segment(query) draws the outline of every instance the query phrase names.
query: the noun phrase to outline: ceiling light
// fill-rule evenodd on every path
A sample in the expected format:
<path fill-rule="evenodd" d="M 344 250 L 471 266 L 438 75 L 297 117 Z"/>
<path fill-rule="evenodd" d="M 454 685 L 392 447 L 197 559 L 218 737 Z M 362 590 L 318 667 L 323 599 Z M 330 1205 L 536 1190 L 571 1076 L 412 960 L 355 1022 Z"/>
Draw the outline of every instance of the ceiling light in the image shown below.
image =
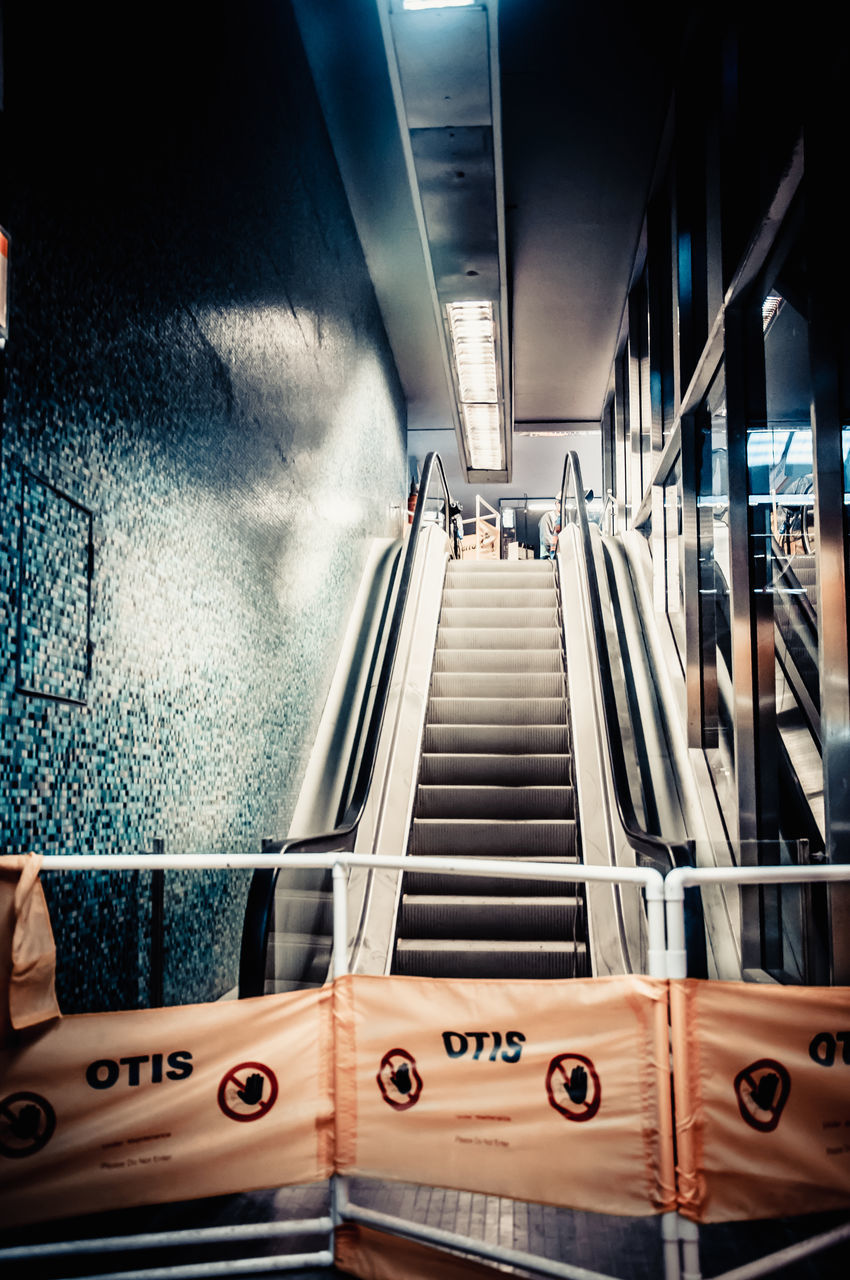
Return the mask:
<path fill-rule="evenodd" d="M 778 313 L 784 300 L 781 296 L 775 293 L 769 293 L 762 302 L 762 313 L 763 331 L 766 331 Z"/>
<path fill-rule="evenodd" d="M 467 444 L 470 466 L 473 470 L 501 470 L 504 465 L 501 448 L 500 435 L 500 418 L 498 405 L 493 404 L 461 404 L 460 409 L 463 428 Z"/>
<path fill-rule="evenodd" d="M 462 7 L 471 5 L 480 1 L 478 0 L 403 0 L 403 8 L 406 10 L 418 10 L 448 7 Z"/>
<path fill-rule="evenodd" d="M 491 302 L 458 302 L 446 304 L 446 309 L 460 413 L 470 468 L 477 470 L 500 470 L 505 466 L 502 447 L 501 418 L 493 306 Z"/>

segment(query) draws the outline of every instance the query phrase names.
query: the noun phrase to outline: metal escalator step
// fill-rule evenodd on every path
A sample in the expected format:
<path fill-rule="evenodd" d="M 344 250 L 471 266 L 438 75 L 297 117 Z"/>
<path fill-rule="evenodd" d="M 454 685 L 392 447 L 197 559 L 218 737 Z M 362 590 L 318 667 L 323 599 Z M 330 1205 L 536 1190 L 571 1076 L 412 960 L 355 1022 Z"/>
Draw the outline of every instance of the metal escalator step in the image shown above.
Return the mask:
<path fill-rule="evenodd" d="M 557 598 L 554 586 L 544 588 L 529 586 L 522 589 L 504 588 L 500 585 L 487 588 L 444 588 L 442 599 L 442 609 L 499 609 L 508 608 L 519 609 L 534 608 L 557 609 Z"/>
<path fill-rule="evenodd" d="M 452 590 L 516 590 L 520 591 L 554 589 L 554 576 L 551 571 L 547 574 L 530 574 L 523 571 L 506 571 L 495 575 L 491 572 L 476 572 L 473 567 L 465 573 L 453 572 L 450 563 L 445 578 L 445 588 Z"/>
<path fill-rule="evenodd" d="M 412 895 L 470 895 L 483 894 L 490 897 L 536 896 L 547 897 L 576 896 L 580 891 L 578 884 L 572 881 L 486 875 L 425 873 L 411 871 L 404 874 L 404 891 Z M 564 858 L 534 859 L 538 861 L 548 861 L 561 867 L 568 865 L 578 865 L 578 858 Z"/>
<path fill-rule="evenodd" d="M 567 700 L 563 697 L 534 698 L 486 697 L 454 697 L 446 698 L 433 696 L 429 698 L 425 721 L 429 724 L 543 725 L 548 724 L 566 724 L 568 720 Z"/>
<path fill-rule="evenodd" d="M 471 622 L 465 626 L 454 625 L 441 627 L 438 631 L 436 641 L 436 650 L 470 649 L 493 650 L 529 650 L 548 649 L 561 651 L 561 636 L 559 626 L 555 624 L 544 626 L 511 626 L 507 621 L 500 627 L 487 627 L 477 631 Z"/>
<path fill-rule="evenodd" d="M 557 628 L 560 624 L 556 607 L 505 607 L 477 608 L 471 607 L 459 608 L 451 606 L 442 608 L 438 625 L 441 632 L 444 628 L 456 628 L 477 630 L 482 628 L 517 629 Z"/>
<path fill-rule="evenodd" d="M 456 978 L 570 978 L 587 974 L 586 947 L 584 943 L 568 941 L 559 942 L 547 941 L 533 942 L 490 940 L 430 940 L 398 938 L 393 971 L 400 974 Z"/>
<path fill-rule="evenodd" d="M 399 932 L 403 937 L 421 939 L 483 939 L 497 937 L 503 940 L 571 940 L 584 927 L 582 898 L 574 896 L 557 896 L 413 895 L 404 893 L 399 918 Z"/>
<path fill-rule="evenodd" d="M 569 750 L 569 736 L 567 723 L 546 724 L 426 724 L 423 741 L 423 751 L 427 753 L 485 753 L 515 755 L 532 754 L 566 754 Z"/>
<path fill-rule="evenodd" d="M 308 983 L 323 983 L 326 979 L 330 962 L 332 947 L 330 938 L 310 934 L 284 933 L 270 933 L 267 954 L 266 979 L 278 980 L 281 973 Z"/>
<path fill-rule="evenodd" d="M 480 560 L 450 560 L 447 567 L 447 575 L 462 577 L 479 573 L 490 573 L 499 575 L 518 574 L 552 576 L 554 572 L 553 562 L 549 560 L 525 560 L 521 562 L 512 562 L 493 560 Z"/>
<path fill-rule="evenodd" d="M 537 649 L 520 648 L 508 649 L 467 649 L 439 648 L 435 650 L 433 669 L 435 673 L 475 672 L 506 673 L 521 672 L 526 674 L 563 672 L 563 652 L 557 647 Z"/>
<path fill-rule="evenodd" d="M 287 887 L 285 892 L 276 894 L 273 906 L 272 931 L 276 933 L 310 935 L 331 933 L 333 912 L 332 892 L 301 890 Z"/>
<path fill-rule="evenodd" d="M 418 818 L 476 818 L 522 820 L 528 819 L 569 818 L 574 817 L 574 795 L 571 787 L 475 785 L 469 786 L 420 784 L 417 789 L 415 812 Z"/>
<path fill-rule="evenodd" d="M 465 856 L 534 858 L 548 856 L 564 859 L 577 853 L 576 825 L 573 819 L 560 819 L 512 821 L 495 819 L 426 819 L 414 818 L 408 852 L 414 854 L 436 856 Z"/>
<path fill-rule="evenodd" d="M 788 562 L 791 570 L 800 585 L 813 585 L 816 581 L 816 571 L 817 561 L 815 555 L 794 555 Z"/>
<path fill-rule="evenodd" d="M 566 692 L 563 672 L 542 673 L 526 672 L 434 672 L 431 685 L 431 696 L 457 698 L 565 698 Z"/>
<path fill-rule="evenodd" d="M 421 757 L 419 784 L 467 786 L 471 785 L 566 786 L 570 784 L 570 757 L 564 754 L 512 755 L 508 754 L 426 753 Z"/>

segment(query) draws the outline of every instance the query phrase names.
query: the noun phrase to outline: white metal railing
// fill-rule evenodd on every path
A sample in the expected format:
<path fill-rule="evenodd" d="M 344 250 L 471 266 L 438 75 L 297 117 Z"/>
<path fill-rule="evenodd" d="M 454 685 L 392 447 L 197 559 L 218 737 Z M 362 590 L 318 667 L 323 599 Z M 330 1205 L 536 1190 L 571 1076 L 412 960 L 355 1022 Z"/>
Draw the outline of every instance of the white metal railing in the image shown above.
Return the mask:
<path fill-rule="evenodd" d="M 686 887 L 708 884 L 736 884 L 743 887 L 764 884 L 823 883 L 850 881 L 850 864 L 829 864 L 817 866 L 678 867 L 667 873 L 664 883 L 667 947 L 665 961 L 666 976 L 674 981 L 687 977 L 687 957 L 685 935 L 684 891 Z M 753 1280 L 779 1271 L 793 1262 L 822 1251 L 850 1238 L 850 1223 L 713 1277 L 712 1280 Z M 698 1225 L 683 1218 L 679 1218 L 682 1274 L 687 1280 L 701 1280 Z"/>
<path fill-rule="evenodd" d="M 198 855 L 127 854 L 107 855 L 45 855 L 41 871 L 254 869 L 279 867 L 331 869 L 333 885 L 333 978 L 342 977 L 348 970 L 347 870 L 351 867 L 378 867 L 436 874 L 450 873 L 567 881 L 581 883 L 604 882 L 642 886 L 647 903 L 648 967 L 650 976 L 665 977 L 664 883 L 660 873 L 652 868 L 615 868 L 501 859 L 417 857 L 326 852 L 319 854 Z M 424 1225 L 416 1224 L 354 1204 L 349 1200 L 347 1179 L 335 1174 L 331 1181 L 331 1218 L 293 1224 L 293 1230 L 326 1230 L 345 1221 L 359 1222 L 430 1244 L 529 1269 L 564 1280 L 617 1280 L 605 1274 Z M 209 1275 L 238 1275 L 260 1270 L 288 1270 L 333 1264 L 332 1250 L 322 1249 L 311 1255 L 302 1254 L 261 1259 L 241 1259 L 178 1269 L 158 1267 L 132 1271 L 133 1280 L 166 1280 L 178 1273 L 182 1280 Z M 130 1237 L 91 1241 L 72 1241 L 0 1251 L 0 1262 L 24 1259 L 126 1251 Z M 677 1216 L 667 1214 L 662 1222 L 666 1280 L 679 1280 L 678 1236 L 669 1222 Z M 193 1232 L 163 1234 L 163 1248 L 204 1238 Z M 228 1228 L 228 1241 L 257 1238 L 256 1224 Z M 157 1248 L 153 1234 L 144 1237 L 144 1248 Z M 88 1280 L 114 1280 L 112 1275 Z"/>
<path fill-rule="evenodd" d="M 461 521 L 464 531 L 467 526 L 472 526 L 473 543 L 469 544 L 468 535 L 464 534 L 464 540 L 467 544 L 464 550 L 472 552 L 475 559 L 500 559 L 501 554 L 500 541 L 501 518 L 499 512 L 477 493 L 475 516 L 467 518 Z"/>
<path fill-rule="evenodd" d="M 850 881 L 850 864 L 797 867 L 678 867 L 664 876 L 650 867 L 625 868 L 469 858 L 414 857 L 327 852 L 319 854 L 199 855 L 130 854 L 106 855 L 45 855 L 42 871 L 249 869 L 281 867 L 331 869 L 333 884 L 333 978 L 348 973 L 347 871 L 351 867 L 380 867 L 436 874 L 464 874 L 636 885 L 642 887 L 646 899 L 649 976 L 678 980 L 686 976 L 684 893 L 686 886 L 716 883 L 758 884 Z M 331 1217 L 279 1224 L 243 1224 L 226 1227 L 14 1247 L 0 1250 L 0 1262 L 155 1248 L 323 1232 L 346 1220 L 374 1226 L 399 1235 L 567 1280 L 616 1280 L 602 1273 L 397 1218 L 351 1203 L 346 1178 L 333 1176 Z M 244 1259 L 185 1267 L 133 1270 L 133 1280 L 162 1280 L 179 1274 L 183 1280 L 211 1275 L 232 1275 L 333 1265 L 333 1249 L 322 1249 L 310 1254 Z M 701 1280 L 698 1226 L 675 1213 L 661 1215 L 665 1280 Z M 796 1259 L 814 1254 L 850 1238 L 850 1223 L 717 1276 L 712 1280 L 752 1280 L 776 1272 Z M 89 1280 L 114 1280 L 110 1274 Z"/>

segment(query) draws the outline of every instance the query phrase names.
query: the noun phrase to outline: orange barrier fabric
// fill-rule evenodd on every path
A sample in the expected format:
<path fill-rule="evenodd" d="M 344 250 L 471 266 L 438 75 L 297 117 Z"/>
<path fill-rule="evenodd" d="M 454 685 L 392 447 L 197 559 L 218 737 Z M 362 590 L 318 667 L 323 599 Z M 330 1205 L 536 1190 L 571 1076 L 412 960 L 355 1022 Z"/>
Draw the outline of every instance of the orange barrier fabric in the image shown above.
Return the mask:
<path fill-rule="evenodd" d="M 335 983 L 337 1166 L 342 1173 L 456 1188 L 597 1212 L 646 1216 L 674 1208 L 666 982 L 633 976 L 559 981 L 461 981 L 449 983 L 421 978 L 349 976 Z"/>
<path fill-rule="evenodd" d="M 179 1200 L 326 1179 L 333 1167 L 332 1046 L 330 1040 L 330 989 L 203 1005 L 65 1017 L 18 1048 L 0 1051 L 0 1222 L 17 1224 L 129 1206 Z"/>
<path fill-rule="evenodd" d="M 688 1217 L 704 1223 L 765 1218 L 850 1207 L 850 988 L 798 988 L 688 980 L 670 983 L 680 1210 Z"/>
<path fill-rule="evenodd" d="M 460 1257 L 443 1250 L 356 1224 L 346 1223 L 335 1230 L 335 1267 L 360 1280 L 433 1280 L 436 1275 L 442 1280 L 504 1280 L 504 1271 L 498 1267 Z"/>
<path fill-rule="evenodd" d="M 38 875 L 42 858 L 34 855 L 0 856 L 0 1045 L 10 1043 L 14 1031 L 35 1026 L 60 1016 L 55 990 L 55 944 L 43 891 Z"/>

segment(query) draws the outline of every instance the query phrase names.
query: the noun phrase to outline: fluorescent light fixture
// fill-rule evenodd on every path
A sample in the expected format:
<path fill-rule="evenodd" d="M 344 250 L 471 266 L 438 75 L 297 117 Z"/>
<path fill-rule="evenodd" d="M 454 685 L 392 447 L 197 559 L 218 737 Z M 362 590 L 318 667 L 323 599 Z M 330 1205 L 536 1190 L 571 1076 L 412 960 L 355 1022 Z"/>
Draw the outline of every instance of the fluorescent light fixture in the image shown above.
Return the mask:
<path fill-rule="evenodd" d="M 480 3 L 480 0 L 403 0 L 403 8 L 406 10 L 419 10 L 449 7 L 463 7 L 471 5 L 475 3 Z"/>
<path fill-rule="evenodd" d="M 481 404 L 461 404 L 460 408 L 463 427 L 468 449 L 470 468 L 476 470 L 501 470 L 503 466 L 499 429 L 499 410 L 497 405 Z"/>
<path fill-rule="evenodd" d="M 763 331 L 766 331 L 778 313 L 783 303 L 783 298 L 779 295 L 775 293 L 769 293 L 763 301 L 762 308 Z"/>
<path fill-rule="evenodd" d="M 470 468 L 477 470 L 502 470 L 504 465 L 501 435 L 501 422 L 493 308 L 492 302 L 460 302 L 447 304 L 446 308 L 461 420 L 466 441 Z"/>
<path fill-rule="evenodd" d="M 566 430 L 536 431 L 518 430 L 515 423 L 515 434 L 523 436 L 527 438 L 541 438 L 548 439 L 564 437 L 575 434 L 592 434 L 589 432 L 571 432 Z"/>

